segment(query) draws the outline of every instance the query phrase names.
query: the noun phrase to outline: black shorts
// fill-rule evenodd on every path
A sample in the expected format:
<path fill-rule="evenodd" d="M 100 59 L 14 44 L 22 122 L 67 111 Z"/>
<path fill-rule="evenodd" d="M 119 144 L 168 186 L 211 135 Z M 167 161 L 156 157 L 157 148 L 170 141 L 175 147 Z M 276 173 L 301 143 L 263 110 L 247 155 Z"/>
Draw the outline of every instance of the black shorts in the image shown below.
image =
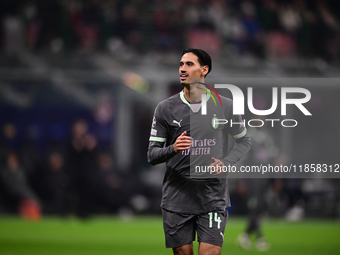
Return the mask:
<path fill-rule="evenodd" d="M 166 248 L 173 248 L 182 246 L 193 242 L 197 233 L 198 242 L 203 242 L 222 247 L 224 239 L 224 233 L 228 215 L 227 209 L 223 212 L 212 212 L 204 214 L 187 214 L 171 212 L 162 208 L 164 234 L 165 233 Z"/>

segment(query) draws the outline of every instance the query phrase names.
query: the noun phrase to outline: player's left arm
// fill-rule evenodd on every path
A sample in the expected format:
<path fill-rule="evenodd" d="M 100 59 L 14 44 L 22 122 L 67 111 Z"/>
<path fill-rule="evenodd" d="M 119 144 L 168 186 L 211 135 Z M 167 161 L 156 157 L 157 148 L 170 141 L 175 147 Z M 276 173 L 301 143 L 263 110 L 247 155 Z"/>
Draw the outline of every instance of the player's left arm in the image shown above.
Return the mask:
<path fill-rule="evenodd" d="M 235 139 L 236 143 L 236 145 L 235 146 L 227 156 L 220 160 L 213 157 L 212 158 L 212 162 L 210 166 L 221 166 L 219 167 L 228 166 L 232 166 L 245 156 L 250 149 L 252 144 L 251 139 L 247 133 L 245 135 L 239 138 Z M 220 172 L 216 172 L 217 175 Z"/>
<path fill-rule="evenodd" d="M 234 147 L 222 160 L 225 165 L 233 165 L 243 158 L 248 152 L 250 149 L 252 145 L 251 139 L 248 134 L 245 126 L 241 116 L 239 115 L 232 115 L 230 110 L 229 114 L 229 118 L 230 122 L 234 124 L 232 126 L 228 126 L 226 127 L 226 131 L 234 138 L 236 143 Z"/>
<path fill-rule="evenodd" d="M 232 166 L 240 160 L 247 154 L 250 149 L 252 145 L 251 139 L 248 134 L 246 129 L 243 123 L 242 117 L 239 115 L 231 115 L 229 120 L 232 120 L 233 126 L 228 126 L 225 131 L 227 136 L 229 132 L 229 134 L 234 138 L 236 143 L 232 150 L 223 158 L 221 159 L 212 158 L 212 162 L 211 166 L 221 166 L 219 167 L 227 166 Z M 228 146 L 227 144 L 224 146 Z"/>
<path fill-rule="evenodd" d="M 223 163 L 228 166 L 229 165 L 233 165 L 243 158 L 248 152 L 250 149 L 252 145 L 251 139 L 247 133 L 246 133 L 241 137 L 235 138 L 236 144 L 235 146 L 227 156 L 222 159 Z"/>

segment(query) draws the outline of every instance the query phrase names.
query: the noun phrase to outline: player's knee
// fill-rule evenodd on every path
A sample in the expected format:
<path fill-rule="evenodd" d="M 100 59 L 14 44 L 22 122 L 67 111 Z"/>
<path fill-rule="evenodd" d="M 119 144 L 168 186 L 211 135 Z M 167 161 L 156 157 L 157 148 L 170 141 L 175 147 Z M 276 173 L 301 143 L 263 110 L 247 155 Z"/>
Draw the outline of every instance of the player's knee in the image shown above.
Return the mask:
<path fill-rule="evenodd" d="M 205 243 L 201 243 L 200 246 L 199 251 L 199 255 L 220 255 L 221 253 L 221 247 L 218 246 Z"/>
<path fill-rule="evenodd" d="M 220 255 L 221 253 L 221 249 L 217 248 L 214 250 L 210 250 L 212 251 L 205 254 L 203 255 Z"/>
<path fill-rule="evenodd" d="M 199 255 L 220 255 L 221 253 L 221 249 L 210 249 L 212 250 L 207 250 L 204 252 L 200 252 Z"/>
<path fill-rule="evenodd" d="M 192 246 L 191 244 L 189 244 L 179 247 L 173 248 L 173 251 L 174 255 L 193 255 L 193 251 Z"/>

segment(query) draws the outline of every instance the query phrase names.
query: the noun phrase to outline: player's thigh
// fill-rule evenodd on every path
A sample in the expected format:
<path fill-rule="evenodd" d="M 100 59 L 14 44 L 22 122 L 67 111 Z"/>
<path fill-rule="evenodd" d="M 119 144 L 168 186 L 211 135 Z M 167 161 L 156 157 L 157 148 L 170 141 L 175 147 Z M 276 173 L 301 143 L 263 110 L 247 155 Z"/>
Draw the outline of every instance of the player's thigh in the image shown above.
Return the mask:
<path fill-rule="evenodd" d="M 183 246 L 187 244 L 191 244 L 195 240 L 196 222 L 196 215 L 175 213 L 162 209 L 163 223 L 163 227 L 165 236 L 166 246 L 168 248 L 174 248 Z"/>
<path fill-rule="evenodd" d="M 197 232 L 198 242 L 202 243 L 201 242 L 214 245 L 221 247 L 223 246 L 225 228 L 227 221 L 228 217 L 228 213 L 226 209 L 224 212 L 220 212 L 216 211 L 203 214 L 198 217 L 196 222 L 197 226 Z"/>

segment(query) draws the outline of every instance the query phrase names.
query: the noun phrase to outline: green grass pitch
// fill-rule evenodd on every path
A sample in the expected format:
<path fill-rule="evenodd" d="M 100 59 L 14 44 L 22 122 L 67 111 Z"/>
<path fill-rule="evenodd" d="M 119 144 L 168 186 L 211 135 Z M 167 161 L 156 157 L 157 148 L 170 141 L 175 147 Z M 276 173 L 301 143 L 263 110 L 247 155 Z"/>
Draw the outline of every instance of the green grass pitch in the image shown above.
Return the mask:
<path fill-rule="evenodd" d="M 118 217 L 107 218 L 95 218 L 84 221 L 73 219 L 46 218 L 38 222 L 28 222 L 14 217 L 1 217 L 0 222 L 0 255 L 99 255 L 121 255 L 136 255 L 149 255 L 172 254 L 171 249 L 165 249 L 161 217 L 138 217 L 125 222 Z M 333 255 L 340 254 L 340 222 L 336 220 L 306 220 L 295 223 L 289 223 L 282 220 L 265 220 L 263 226 L 264 232 L 272 247 L 268 252 L 248 251 L 242 251 L 235 243 L 235 239 L 245 226 L 245 219 L 229 217 L 226 229 L 224 246 L 221 253 L 225 255 L 234 254 L 257 254 L 262 253 L 279 255 L 283 254 L 296 255 L 312 254 Z M 194 242 L 195 254 L 197 254 L 197 242 Z"/>

